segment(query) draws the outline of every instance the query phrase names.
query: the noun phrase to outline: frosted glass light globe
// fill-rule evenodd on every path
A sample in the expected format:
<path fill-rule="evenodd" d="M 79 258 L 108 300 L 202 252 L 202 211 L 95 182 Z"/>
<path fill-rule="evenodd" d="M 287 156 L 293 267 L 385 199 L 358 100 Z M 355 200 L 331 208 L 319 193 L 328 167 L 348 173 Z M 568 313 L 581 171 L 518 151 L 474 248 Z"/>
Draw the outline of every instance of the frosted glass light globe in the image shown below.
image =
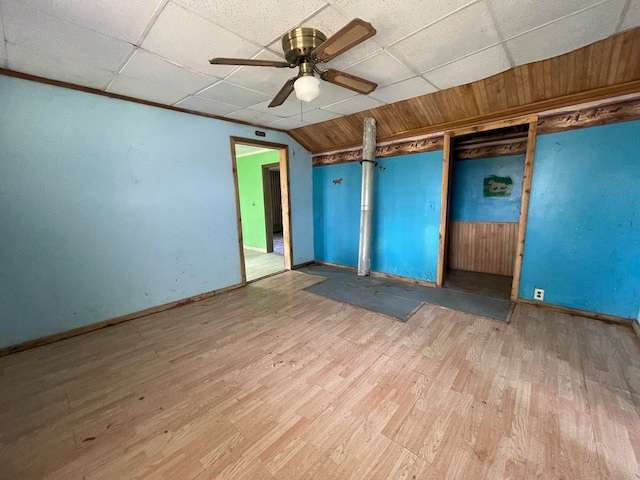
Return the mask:
<path fill-rule="evenodd" d="M 320 91 L 320 80 L 312 75 L 304 75 L 297 79 L 294 84 L 294 88 L 297 98 L 302 101 L 306 102 L 310 102 L 314 100 L 319 97 Z"/>

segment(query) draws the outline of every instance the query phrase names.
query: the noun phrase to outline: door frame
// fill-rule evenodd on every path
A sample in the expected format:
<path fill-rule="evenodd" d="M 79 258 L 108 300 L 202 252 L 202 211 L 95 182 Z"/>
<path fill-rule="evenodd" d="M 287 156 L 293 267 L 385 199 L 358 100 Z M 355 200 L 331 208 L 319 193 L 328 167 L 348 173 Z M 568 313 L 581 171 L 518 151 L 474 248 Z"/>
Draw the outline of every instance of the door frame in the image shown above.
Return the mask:
<path fill-rule="evenodd" d="M 290 209 L 289 178 L 289 160 L 288 145 L 269 142 L 234 136 L 230 136 L 230 141 L 232 169 L 234 183 L 239 250 L 241 265 L 241 279 L 243 284 L 246 284 L 246 272 L 243 245 L 242 224 L 241 216 L 237 169 L 236 146 L 238 144 L 258 147 L 279 151 L 279 157 L 281 193 L 283 225 L 284 265 L 285 270 L 292 270 L 293 263 L 291 222 Z"/>
<path fill-rule="evenodd" d="M 528 213 L 537 134 L 538 120 L 538 115 L 531 115 L 507 120 L 463 128 L 445 132 L 443 151 L 442 190 L 438 256 L 436 282 L 437 287 L 443 287 L 446 267 L 447 240 L 448 242 L 447 230 L 449 215 L 452 151 L 451 150 L 453 139 L 459 136 L 519 125 L 528 124 L 527 145 L 526 150 L 521 203 L 513 278 L 511 289 L 511 302 L 517 302 L 520 283 Z"/>
<path fill-rule="evenodd" d="M 272 253 L 274 249 L 273 246 L 273 231 L 274 227 L 273 222 L 272 182 L 271 184 L 270 168 L 279 167 L 280 163 L 262 164 L 262 180 L 264 204 L 266 247 L 267 253 Z"/>

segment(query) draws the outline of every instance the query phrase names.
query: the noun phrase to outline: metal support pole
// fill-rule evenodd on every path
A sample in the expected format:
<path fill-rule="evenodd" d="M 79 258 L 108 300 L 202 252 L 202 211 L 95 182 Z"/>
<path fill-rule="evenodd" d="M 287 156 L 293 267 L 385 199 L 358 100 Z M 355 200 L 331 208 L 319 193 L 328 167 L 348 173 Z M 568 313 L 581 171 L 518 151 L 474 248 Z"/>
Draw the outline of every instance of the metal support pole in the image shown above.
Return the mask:
<path fill-rule="evenodd" d="M 376 120 L 367 116 L 364 120 L 362 163 L 361 217 L 360 222 L 359 252 L 357 276 L 365 276 L 370 274 L 373 200 L 374 186 L 374 173 L 377 162 L 375 162 L 376 132 Z"/>

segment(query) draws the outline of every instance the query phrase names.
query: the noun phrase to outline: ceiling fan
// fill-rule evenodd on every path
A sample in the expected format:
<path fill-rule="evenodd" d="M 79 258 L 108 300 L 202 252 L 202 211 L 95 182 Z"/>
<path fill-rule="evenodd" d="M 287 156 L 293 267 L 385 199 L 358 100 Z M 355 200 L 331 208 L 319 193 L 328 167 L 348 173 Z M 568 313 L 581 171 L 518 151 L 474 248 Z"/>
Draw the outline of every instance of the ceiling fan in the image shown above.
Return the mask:
<path fill-rule="evenodd" d="M 263 66 L 281 68 L 299 68 L 298 75 L 289 79 L 269 104 L 269 108 L 281 105 L 295 89 L 297 98 L 302 101 L 309 102 L 317 98 L 320 92 L 320 82 L 316 76 L 323 80 L 362 94 L 368 94 L 375 90 L 377 84 L 368 80 L 343 72 L 333 69 L 319 70 L 318 64 L 330 61 L 337 56 L 354 47 L 376 34 L 376 30 L 369 23 L 357 18 L 350 22 L 328 39 L 323 33 L 316 29 L 303 27 L 292 30 L 283 36 L 282 43 L 286 61 L 275 61 L 248 59 L 224 58 L 214 58 L 209 61 L 212 65 Z"/>

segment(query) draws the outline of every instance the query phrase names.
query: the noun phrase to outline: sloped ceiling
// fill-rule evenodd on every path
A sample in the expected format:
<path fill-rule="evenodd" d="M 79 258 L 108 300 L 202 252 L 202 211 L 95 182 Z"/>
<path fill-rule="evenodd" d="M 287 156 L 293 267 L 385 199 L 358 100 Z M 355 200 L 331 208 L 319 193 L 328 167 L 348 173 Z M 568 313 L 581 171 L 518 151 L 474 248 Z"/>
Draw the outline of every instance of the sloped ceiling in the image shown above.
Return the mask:
<path fill-rule="evenodd" d="M 640 28 L 636 28 L 563 55 L 517 67 L 482 80 L 354 114 L 330 121 L 289 131 L 288 133 L 313 153 L 328 152 L 362 145 L 363 118 L 367 116 L 377 119 L 377 143 L 413 137 L 510 117 L 537 113 L 593 101 L 640 93 Z"/>
<path fill-rule="evenodd" d="M 239 0 L 114 0 L 95 2 L 84 0 L 0 0 L 0 67 L 153 102 L 249 122 L 260 126 L 298 131 L 295 135 L 316 151 L 304 126 L 335 120 L 351 125 L 349 115 L 446 89 L 482 79 L 517 66 L 566 53 L 640 25 L 640 0 L 378 0 L 243 1 Z M 293 97 L 279 108 L 267 109 L 268 103 L 292 72 L 272 68 L 211 66 L 207 59 L 217 56 L 282 59 L 280 40 L 283 33 L 297 26 L 312 26 L 330 35 L 356 16 L 372 23 L 379 34 L 327 65 L 378 82 L 379 88 L 367 97 L 324 82 L 320 98 L 309 104 L 301 104 Z M 351 138 L 341 138 L 333 145 L 353 143 Z M 446 120 L 446 113 L 431 113 Z"/>

